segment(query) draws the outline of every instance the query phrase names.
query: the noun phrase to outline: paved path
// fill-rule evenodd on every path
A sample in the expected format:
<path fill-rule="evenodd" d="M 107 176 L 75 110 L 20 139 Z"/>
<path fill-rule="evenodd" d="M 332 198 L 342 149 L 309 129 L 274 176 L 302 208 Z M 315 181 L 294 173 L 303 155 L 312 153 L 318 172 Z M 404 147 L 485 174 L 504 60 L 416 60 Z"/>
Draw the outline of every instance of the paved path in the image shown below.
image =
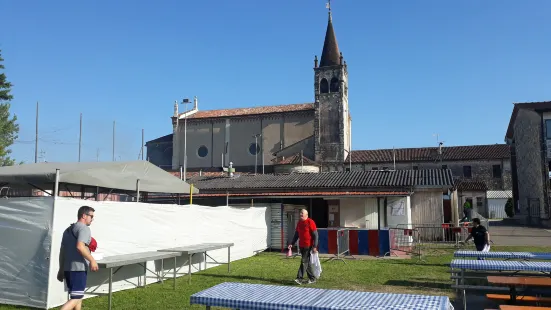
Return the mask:
<path fill-rule="evenodd" d="M 490 222 L 490 230 L 491 238 L 495 245 L 512 246 L 547 246 L 551 247 L 551 230 L 542 228 L 525 227 L 517 226 L 503 226 L 499 225 L 495 226 Z"/>

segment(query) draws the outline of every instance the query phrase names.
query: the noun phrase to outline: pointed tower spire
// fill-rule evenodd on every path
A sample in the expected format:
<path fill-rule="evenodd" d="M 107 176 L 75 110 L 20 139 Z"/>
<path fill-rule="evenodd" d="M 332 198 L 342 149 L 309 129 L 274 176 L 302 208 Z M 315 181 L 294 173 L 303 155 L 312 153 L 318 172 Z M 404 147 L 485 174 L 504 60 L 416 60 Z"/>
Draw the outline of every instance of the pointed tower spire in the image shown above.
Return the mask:
<path fill-rule="evenodd" d="M 332 19 L 331 4 L 331 0 L 327 0 L 329 1 L 326 6 L 328 9 L 328 23 L 321 57 L 319 67 L 334 66 L 341 64 L 340 57 L 341 57 L 335 33 L 333 28 Z"/>

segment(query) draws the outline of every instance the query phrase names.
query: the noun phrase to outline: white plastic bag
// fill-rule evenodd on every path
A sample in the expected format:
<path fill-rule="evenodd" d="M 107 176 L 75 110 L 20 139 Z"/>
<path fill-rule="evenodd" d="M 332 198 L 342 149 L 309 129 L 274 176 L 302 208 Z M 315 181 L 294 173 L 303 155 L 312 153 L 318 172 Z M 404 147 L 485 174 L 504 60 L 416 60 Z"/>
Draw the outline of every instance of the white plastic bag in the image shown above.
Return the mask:
<path fill-rule="evenodd" d="M 313 270 L 314 275 L 316 278 L 317 280 L 320 276 L 322 271 L 321 264 L 319 258 L 318 252 L 315 252 L 311 251 L 310 262 L 310 264 Z"/>
<path fill-rule="evenodd" d="M 482 251 L 483 252 L 489 252 L 490 250 L 490 245 L 488 244 L 486 245 L 485 246 Z"/>

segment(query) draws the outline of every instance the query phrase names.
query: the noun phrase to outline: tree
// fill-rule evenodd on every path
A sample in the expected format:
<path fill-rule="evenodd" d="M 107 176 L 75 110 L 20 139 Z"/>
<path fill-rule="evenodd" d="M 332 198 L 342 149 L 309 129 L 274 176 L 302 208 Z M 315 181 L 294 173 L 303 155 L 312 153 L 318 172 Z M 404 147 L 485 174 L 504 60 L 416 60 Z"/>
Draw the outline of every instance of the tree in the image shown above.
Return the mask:
<path fill-rule="evenodd" d="M 16 122 L 17 118 L 16 115 L 10 116 L 10 101 L 14 98 L 10 93 L 12 85 L 11 83 L 7 81 L 4 71 L 3 59 L 1 55 L 1 49 L 0 51 L 0 166 L 7 166 L 15 164 L 15 160 L 10 157 L 11 151 L 9 148 L 14 142 L 18 138 L 19 126 Z"/>
<path fill-rule="evenodd" d="M 513 207 L 513 202 L 512 198 L 509 198 L 506 203 L 505 206 L 505 211 L 508 217 L 512 218 L 515 214 L 514 205 Z"/>

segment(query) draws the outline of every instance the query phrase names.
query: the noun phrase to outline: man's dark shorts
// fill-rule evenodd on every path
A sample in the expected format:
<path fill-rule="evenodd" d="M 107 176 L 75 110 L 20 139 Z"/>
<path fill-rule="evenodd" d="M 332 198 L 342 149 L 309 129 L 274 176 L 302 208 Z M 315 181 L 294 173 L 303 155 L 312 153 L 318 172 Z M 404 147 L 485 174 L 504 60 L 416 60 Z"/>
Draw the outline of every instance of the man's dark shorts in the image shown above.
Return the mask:
<path fill-rule="evenodd" d="M 70 299 L 82 299 L 84 296 L 84 292 L 86 287 L 87 275 L 87 271 L 64 271 L 64 275 L 67 287 L 70 295 Z"/>

